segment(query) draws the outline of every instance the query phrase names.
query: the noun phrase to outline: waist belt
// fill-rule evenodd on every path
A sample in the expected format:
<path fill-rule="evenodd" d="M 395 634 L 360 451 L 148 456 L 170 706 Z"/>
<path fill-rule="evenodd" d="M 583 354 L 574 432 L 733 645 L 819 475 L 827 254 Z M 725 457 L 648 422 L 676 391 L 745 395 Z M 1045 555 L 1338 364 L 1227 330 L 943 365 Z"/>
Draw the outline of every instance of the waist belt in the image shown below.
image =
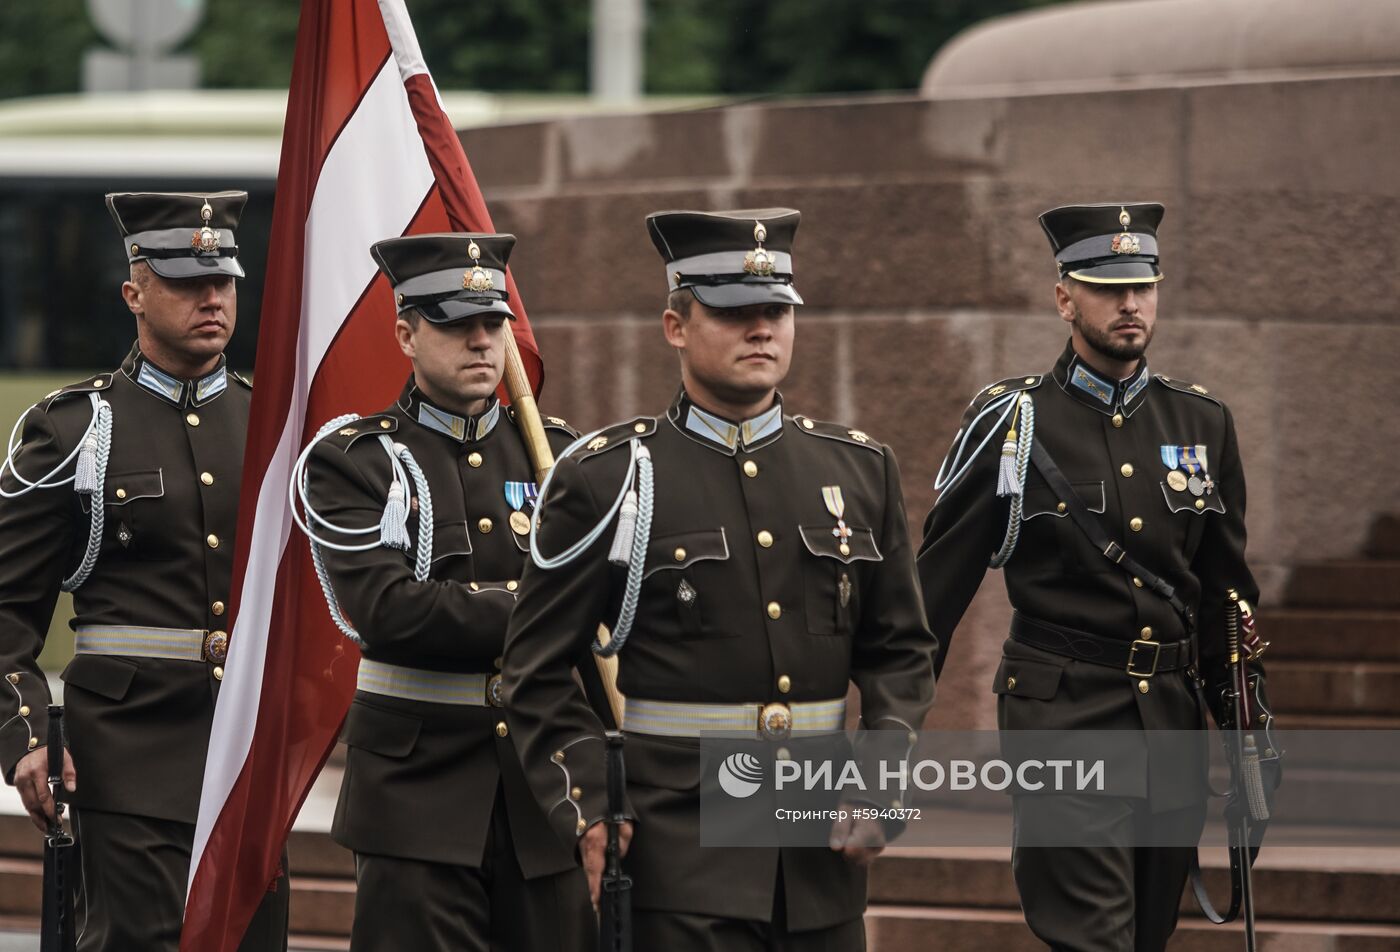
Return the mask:
<path fill-rule="evenodd" d="M 431 703 L 473 706 L 501 707 L 500 675 L 442 672 L 419 669 L 362 658 L 359 665 L 357 685 L 358 690 L 373 694 Z"/>
<path fill-rule="evenodd" d="M 74 653 L 181 660 L 222 664 L 227 657 L 228 637 L 227 632 L 190 629 L 94 625 L 77 627 Z"/>
<path fill-rule="evenodd" d="M 1190 666 L 1192 658 L 1190 639 L 1165 643 L 1139 639 L 1130 642 L 1108 638 L 1030 618 L 1014 611 L 1010 629 L 1011 640 L 1063 656 L 1125 671 L 1131 677 L 1145 678 L 1160 673 L 1183 669 Z"/>
<path fill-rule="evenodd" d="M 841 731 L 845 723 L 845 698 L 817 702 L 716 704 L 651 700 L 627 697 L 622 728 L 628 732 L 677 737 L 698 738 L 702 731 L 753 732 L 760 738 L 774 740 L 785 739 L 794 731 L 817 731 L 831 733 Z"/>

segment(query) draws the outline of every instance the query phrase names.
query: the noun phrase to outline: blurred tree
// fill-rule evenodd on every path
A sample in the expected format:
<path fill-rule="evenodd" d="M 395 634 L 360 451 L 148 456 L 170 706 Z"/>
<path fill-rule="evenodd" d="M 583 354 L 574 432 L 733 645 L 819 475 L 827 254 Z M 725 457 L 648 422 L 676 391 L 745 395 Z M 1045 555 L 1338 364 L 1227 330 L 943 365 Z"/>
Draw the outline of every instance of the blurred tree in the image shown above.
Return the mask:
<path fill-rule="evenodd" d="M 936 50 L 958 31 L 988 16 L 1065 0 L 647 0 L 646 87 L 652 93 L 723 93 L 792 94 L 914 88 Z M 509 91 L 583 92 L 587 87 L 591 4 L 586 0 L 514 0 L 493 4 L 448 0 L 407 0 L 426 59 L 440 87 Z M 202 59 L 205 86 L 216 88 L 285 87 L 289 78 L 299 5 L 292 0 L 210 0 L 204 22 L 189 45 Z M 98 40 L 82 0 L 3 0 L 0 4 L 0 97 L 77 91 L 83 51 Z"/>

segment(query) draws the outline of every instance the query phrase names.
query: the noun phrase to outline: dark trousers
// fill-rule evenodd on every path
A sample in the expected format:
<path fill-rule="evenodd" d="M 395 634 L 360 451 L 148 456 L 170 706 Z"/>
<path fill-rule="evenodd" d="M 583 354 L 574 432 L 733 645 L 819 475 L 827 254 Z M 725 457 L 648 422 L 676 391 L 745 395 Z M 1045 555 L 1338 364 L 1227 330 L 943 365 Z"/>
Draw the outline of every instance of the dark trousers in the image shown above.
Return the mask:
<path fill-rule="evenodd" d="M 477 868 L 366 854 L 356 854 L 357 889 L 350 952 L 595 952 L 599 929 L 581 869 L 526 880 L 516 860 L 503 804 L 498 798 L 481 868 Z"/>
<path fill-rule="evenodd" d="M 75 910 L 79 952 L 178 952 L 194 833 L 193 824 L 85 809 L 76 812 L 75 823 L 81 848 L 82 874 Z M 243 952 L 286 952 L 289 886 L 285 873 L 259 907 L 239 948 Z"/>
<path fill-rule="evenodd" d="M 1194 846 L 1133 845 L 1146 840 L 1149 824 L 1153 842 L 1195 843 L 1205 822 L 1205 804 L 1183 810 L 1147 815 L 1144 801 L 1098 796 L 1020 796 L 1014 801 L 1013 872 L 1027 924 L 1054 952 L 1161 952 L 1174 931 Z M 1084 846 L 1033 846 L 1038 831 L 1085 831 Z"/>
<path fill-rule="evenodd" d="M 784 885 L 780 876 L 775 895 L 772 922 L 760 922 L 648 909 L 633 909 L 634 941 L 634 952 L 779 952 L 864 952 L 866 945 L 863 917 L 827 928 L 800 932 L 789 931 L 786 922 Z"/>

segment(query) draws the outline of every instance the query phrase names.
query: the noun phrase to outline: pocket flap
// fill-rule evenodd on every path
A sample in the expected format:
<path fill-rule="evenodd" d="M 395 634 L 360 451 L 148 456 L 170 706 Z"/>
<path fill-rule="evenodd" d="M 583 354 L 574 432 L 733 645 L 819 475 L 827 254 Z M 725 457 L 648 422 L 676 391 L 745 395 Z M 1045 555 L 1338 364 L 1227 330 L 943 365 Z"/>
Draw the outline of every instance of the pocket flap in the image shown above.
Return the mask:
<path fill-rule="evenodd" d="M 998 668 L 993 687 L 994 693 L 1000 695 L 1006 694 L 1040 700 L 1050 700 L 1056 695 L 1063 672 L 1063 666 L 1051 663 L 1004 656 Z"/>
<path fill-rule="evenodd" d="M 386 710 L 357 701 L 351 705 L 342 733 L 342 738 L 347 745 L 390 757 L 405 757 L 413 750 L 421 728 L 421 718 Z"/>
<path fill-rule="evenodd" d="M 1219 493 L 1212 493 L 1197 497 L 1186 491 L 1179 492 L 1171 489 L 1164 481 L 1161 486 L 1169 510 L 1174 513 L 1185 511 L 1195 514 L 1210 512 L 1225 513 L 1225 506 Z"/>
<path fill-rule="evenodd" d="M 1049 486 L 1027 487 L 1023 500 L 1023 522 L 1038 516 L 1049 515 L 1061 518 L 1068 517 L 1068 506 L 1061 510 L 1060 505 L 1066 502 Z M 1106 508 L 1103 481 L 1071 482 L 1071 487 L 1092 513 L 1103 513 Z"/>
<path fill-rule="evenodd" d="M 117 474 L 108 474 L 106 478 L 106 501 L 108 506 L 121 506 L 138 499 L 160 497 L 164 495 L 162 469 L 158 469 L 136 471 Z"/>
<path fill-rule="evenodd" d="M 725 532 L 722 528 L 708 529 L 651 538 L 649 545 L 644 578 L 648 577 L 656 572 L 669 569 L 683 569 L 697 562 L 707 560 L 727 560 L 729 556 Z"/>
<path fill-rule="evenodd" d="M 627 767 L 627 780 L 638 784 L 665 789 L 684 791 L 696 789 L 701 783 L 702 752 L 696 742 L 631 734 L 628 738 Z"/>
<path fill-rule="evenodd" d="M 847 564 L 854 560 L 883 561 L 883 556 L 879 551 L 874 539 L 872 530 L 868 528 L 851 527 L 851 534 L 845 541 L 848 552 L 841 552 L 841 540 L 834 534 L 832 525 L 824 526 L 803 526 L 799 527 L 804 544 L 813 555 L 832 558 Z"/>
<path fill-rule="evenodd" d="M 466 522 L 458 520 L 443 522 L 433 522 L 433 563 L 448 557 L 469 555 L 472 551 Z M 413 539 L 415 546 L 417 541 L 415 535 Z"/>
<path fill-rule="evenodd" d="M 65 683 L 116 701 L 123 700 L 129 689 L 138 665 L 133 661 L 110 656 L 89 654 L 78 654 L 73 657 L 60 676 Z"/>

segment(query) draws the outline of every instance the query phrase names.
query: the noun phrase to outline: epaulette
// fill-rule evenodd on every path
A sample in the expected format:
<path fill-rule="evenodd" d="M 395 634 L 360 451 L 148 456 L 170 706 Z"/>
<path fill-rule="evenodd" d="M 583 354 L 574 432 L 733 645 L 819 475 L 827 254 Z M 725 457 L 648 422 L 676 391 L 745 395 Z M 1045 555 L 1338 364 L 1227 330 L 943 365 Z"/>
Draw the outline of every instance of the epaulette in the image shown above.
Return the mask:
<path fill-rule="evenodd" d="M 113 374 L 105 373 L 69 385 L 50 392 L 40 402 L 45 412 L 56 402 L 74 394 L 83 394 L 103 391 L 111 387 Z"/>
<path fill-rule="evenodd" d="M 566 421 L 562 417 L 541 415 L 541 423 L 547 429 L 553 429 L 561 431 L 576 439 L 581 434 Z M 514 406 L 508 406 L 505 411 L 512 422 L 516 422 L 517 414 Z"/>
<path fill-rule="evenodd" d="M 1036 389 L 1044 379 L 1043 375 L 1027 375 L 1025 376 L 1011 377 L 997 382 L 983 389 L 972 399 L 972 406 L 979 409 L 995 399 L 1008 393 L 1023 392 Z"/>
<path fill-rule="evenodd" d="M 1211 395 L 1206 388 L 1198 384 L 1188 383 L 1158 374 L 1154 374 L 1154 379 L 1170 389 L 1200 397 L 1222 406 L 1224 405 L 1219 399 Z"/>
<path fill-rule="evenodd" d="M 596 456 L 623 445 L 633 438 L 647 438 L 655 433 L 658 425 L 657 417 L 641 416 L 631 420 L 620 422 L 604 429 L 595 435 L 582 447 L 573 454 L 573 458 L 581 461 Z"/>
<path fill-rule="evenodd" d="M 344 451 L 348 451 L 353 444 L 364 436 L 386 434 L 396 432 L 399 423 L 393 416 L 386 414 L 379 414 L 364 417 L 350 422 L 323 438 L 324 442 L 337 446 Z"/>
<path fill-rule="evenodd" d="M 242 373 L 235 371 L 229 371 L 228 375 L 246 388 L 250 390 L 252 389 L 252 383 Z"/>
<path fill-rule="evenodd" d="M 841 424 L 819 421 L 800 415 L 794 415 L 791 420 L 801 431 L 810 435 L 832 439 L 866 448 L 879 453 L 883 453 L 883 445 L 861 430 L 847 427 Z"/>

